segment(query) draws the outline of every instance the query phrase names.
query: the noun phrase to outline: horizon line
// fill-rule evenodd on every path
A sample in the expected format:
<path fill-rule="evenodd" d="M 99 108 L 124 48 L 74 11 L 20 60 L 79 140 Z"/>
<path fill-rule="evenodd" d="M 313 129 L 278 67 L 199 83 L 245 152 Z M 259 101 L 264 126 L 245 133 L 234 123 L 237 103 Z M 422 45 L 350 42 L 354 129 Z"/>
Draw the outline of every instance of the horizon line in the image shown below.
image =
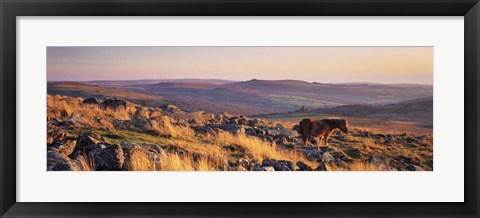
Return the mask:
<path fill-rule="evenodd" d="M 111 81 L 119 82 L 126 81 L 136 81 L 169 80 L 219 80 L 235 82 L 246 82 L 255 80 L 262 81 L 297 81 L 304 82 L 312 84 L 314 83 L 327 84 L 372 84 L 395 85 L 403 85 L 401 84 L 410 85 L 424 85 L 433 86 L 433 84 L 423 83 L 407 83 L 403 82 L 397 83 L 391 83 L 373 82 L 369 82 L 363 81 L 359 82 L 355 81 L 345 82 L 327 82 L 307 81 L 295 79 L 276 79 L 272 80 L 264 79 L 255 79 L 255 78 L 247 80 L 243 80 L 239 81 L 239 80 L 217 79 L 212 79 L 190 78 L 180 78 L 178 79 L 120 79 L 116 80 L 114 79 L 110 80 L 106 79 L 92 80 L 47 80 L 47 84 L 49 82 L 88 82 Z"/>

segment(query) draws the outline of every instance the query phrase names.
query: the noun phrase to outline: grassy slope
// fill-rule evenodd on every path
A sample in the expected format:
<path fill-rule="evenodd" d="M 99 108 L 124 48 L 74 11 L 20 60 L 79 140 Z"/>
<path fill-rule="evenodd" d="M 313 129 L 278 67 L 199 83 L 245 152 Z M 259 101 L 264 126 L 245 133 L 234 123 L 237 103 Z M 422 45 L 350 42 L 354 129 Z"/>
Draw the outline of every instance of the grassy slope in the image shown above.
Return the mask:
<path fill-rule="evenodd" d="M 333 117 L 339 117 L 346 118 L 353 127 L 366 130 L 380 131 L 386 133 L 401 133 L 405 132 L 413 134 L 418 134 L 429 135 L 433 134 L 433 102 L 431 98 L 422 98 L 394 104 L 382 105 L 348 105 L 308 111 L 299 111 L 284 113 L 261 115 L 258 117 L 278 121 L 298 123 L 302 118 L 309 117 L 316 119 L 321 119 Z"/>
<path fill-rule="evenodd" d="M 95 132 L 106 138 L 110 143 L 131 142 L 142 144 L 158 144 L 168 152 L 163 168 L 153 168 L 146 165 L 145 170 L 157 169 L 168 170 L 205 170 L 220 169 L 223 160 L 228 160 L 233 162 L 242 157 L 250 159 L 255 159 L 260 162 L 265 158 L 272 158 L 280 160 L 302 161 L 315 168 L 319 163 L 310 161 L 294 150 L 280 149 L 274 144 L 243 134 L 235 135 L 228 133 L 222 133 L 216 136 L 196 134 L 188 128 L 169 124 L 166 128 L 156 128 L 156 132 L 131 129 L 127 130 L 114 129 L 112 124 L 107 121 L 100 123 L 96 121 L 98 116 L 106 118 L 110 117 L 122 120 L 132 119 L 134 108 L 123 111 L 111 111 L 98 109 L 93 106 L 87 106 L 80 103 L 82 99 L 77 99 L 65 97 L 48 97 L 48 113 L 50 118 L 54 117 L 60 120 L 68 120 L 80 114 L 82 126 L 68 127 L 62 127 L 66 133 L 74 137 L 83 132 Z M 431 169 L 433 164 L 432 157 L 432 142 L 426 141 L 420 146 L 413 147 L 406 143 L 385 144 L 382 139 L 377 139 L 370 137 L 363 137 L 352 135 L 361 132 L 354 127 L 350 129 L 353 134 L 347 135 L 342 134 L 333 137 L 329 145 L 334 151 L 341 152 L 356 160 L 355 165 L 349 166 L 350 170 L 370 169 L 372 167 L 360 162 L 373 153 L 379 154 L 389 160 L 393 160 L 405 158 L 416 161 L 420 165 Z M 202 167 L 193 164 L 192 156 L 195 152 L 205 158 L 214 157 L 212 162 L 204 161 Z M 185 156 L 178 156 L 178 150 L 186 151 L 189 155 Z M 292 123 L 281 121 L 282 125 L 290 128 Z M 345 168 L 339 168 L 333 164 L 330 169 L 345 170 Z M 369 131 L 373 134 L 386 133 L 383 131 Z"/>
<path fill-rule="evenodd" d="M 171 102 L 160 95 L 153 95 L 140 92 L 123 88 L 107 87 L 100 86 L 96 85 L 92 85 L 76 82 L 52 82 L 48 84 L 47 90 L 49 95 L 63 95 L 75 97 L 84 97 L 82 98 L 93 97 L 99 98 L 108 97 L 116 97 L 120 98 L 136 103 L 140 104 L 159 105 Z"/>

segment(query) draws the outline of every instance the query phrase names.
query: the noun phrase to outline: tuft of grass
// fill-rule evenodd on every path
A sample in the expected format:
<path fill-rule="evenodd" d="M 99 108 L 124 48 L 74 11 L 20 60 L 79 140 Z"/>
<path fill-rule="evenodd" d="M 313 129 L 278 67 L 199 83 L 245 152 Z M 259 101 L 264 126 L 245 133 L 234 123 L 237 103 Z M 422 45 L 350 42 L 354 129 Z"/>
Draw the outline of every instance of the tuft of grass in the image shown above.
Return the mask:
<path fill-rule="evenodd" d="M 130 171 L 153 171 L 160 170 L 160 166 L 156 163 L 154 159 L 143 151 L 139 149 L 135 149 L 128 154 L 126 159 L 125 160 L 124 165 L 124 169 Z"/>
<path fill-rule="evenodd" d="M 160 162 L 160 169 L 163 171 L 195 171 L 195 167 L 193 161 L 193 159 L 189 156 L 183 156 L 183 157 L 176 153 L 172 153 L 174 154 L 168 154 L 167 156 L 163 157 L 161 161 Z"/>
<path fill-rule="evenodd" d="M 191 141 L 195 140 L 195 132 L 190 128 L 186 126 L 176 125 L 172 124 L 171 119 L 165 115 L 154 120 L 150 120 L 149 125 L 150 128 L 160 136 L 177 138 Z"/>
<path fill-rule="evenodd" d="M 182 156 L 176 153 L 171 153 L 173 154 L 168 154 L 161 159 L 160 164 L 160 169 L 163 171 L 214 171 L 218 168 L 215 166 L 205 158 L 201 158 L 197 161 L 194 161 L 193 157 L 189 155 L 186 155 Z"/>
<path fill-rule="evenodd" d="M 365 138 L 361 139 L 362 146 L 364 147 L 364 151 L 368 153 L 382 153 L 382 154 L 387 152 L 387 150 L 386 146 L 378 144 L 374 139 L 368 138 Z"/>
<path fill-rule="evenodd" d="M 115 110 L 107 108 L 103 109 L 98 106 L 100 105 L 86 104 L 82 104 L 83 98 L 75 98 L 56 95 L 55 96 L 47 95 L 47 115 L 52 118 L 56 118 L 62 120 L 66 120 L 73 119 L 77 122 L 91 127 L 100 127 L 111 128 L 114 126 L 105 118 L 110 118 L 120 120 L 126 120 L 131 119 L 131 117 L 135 112 L 135 107 L 131 105 L 126 108 L 127 109 L 122 108 Z"/>
<path fill-rule="evenodd" d="M 356 161 L 354 162 L 349 164 L 348 169 L 348 170 L 353 171 L 388 171 L 388 169 L 384 168 L 384 167 L 373 164 L 367 162 L 361 161 Z"/>
<path fill-rule="evenodd" d="M 219 132 L 217 136 L 214 143 L 221 145 L 223 144 L 228 145 L 235 145 L 245 149 L 246 154 L 252 158 L 260 162 L 266 159 L 289 160 L 295 163 L 298 161 L 301 161 L 310 165 L 319 165 L 307 160 L 300 154 L 295 151 L 289 150 L 279 149 L 275 144 L 271 144 L 254 137 L 243 134 L 232 134 L 225 132 Z"/>
<path fill-rule="evenodd" d="M 77 157 L 76 158 L 74 161 L 77 165 L 79 167 L 79 171 L 95 171 L 96 167 L 95 166 L 95 161 L 93 157 L 84 153 L 83 153 Z"/>

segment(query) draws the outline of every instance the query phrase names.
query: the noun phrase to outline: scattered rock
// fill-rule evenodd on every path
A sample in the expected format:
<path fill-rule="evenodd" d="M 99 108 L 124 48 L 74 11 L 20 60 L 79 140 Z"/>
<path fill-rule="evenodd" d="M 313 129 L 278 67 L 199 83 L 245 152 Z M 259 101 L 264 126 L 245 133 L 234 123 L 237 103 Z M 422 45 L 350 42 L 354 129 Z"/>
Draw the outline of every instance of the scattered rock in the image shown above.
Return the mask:
<path fill-rule="evenodd" d="M 311 167 L 300 161 L 297 161 L 296 166 L 297 166 L 299 171 L 313 171 L 313 169 Z"/>
<path fill-rule="evenodd" d="M 249 168 L 247 168 L 251 171 L 261 171 L 262 169 L 259 163 L 257 163 L 259 162 L 255 160 L 251 160 L 249 164 Z"/>
<path fill-rule="evenodd" d="M 391 135 L 387 135 L 384 141 L 384 144 L 390 144 L 394 143 L 394 137 Z"/>
<path fill-rule="evenodd" d="M 101 103 L 101 107 L 105 109 L 110 109 L 115 110 L 122 109 L 126 109 L 126 102 L 122 100 L 119 100 L 115 98 L 116 99 L 106 99 Z"/>
<path fill-rule="evenodd" d="M 50 146 L 54 144 L 60 143 L 63 139 L 65 135 L 62 129 L 59 128 L 50 123 L 48 123 L 47 126 L 47 146 Z"/>
<path fill-rule="evenodd" d="M 187 112 L 182 111 L 181 109 L 173 105 L 168 105 L 166 106 L 162 106 L 161 109 L 163 110 L 162 114 L 164 115 L 162 116 L 167 116 L 172 119 L 177 120 L 183 120 L 182 122 L 188 123 L 188 119 L 192 119 L 188 117 L 187 116 Z"/>
<path fill-rule="evenodd" d="M 381 165 L 385 163 L 385 162 L 384 158 L 379 156 L 380 155 L 374 154 L 369 154 L 371 155 L 367 158 L 367 162 L 370 163 L 377 165 Z"/>
<path fill-rule="evenodd" d="M 244 132 L 248 135 L 250 135 L 254 136 L 258 134 L 256 130 L 253 128 L 249 128 Z"/>
<path fill-rule="evenodd" d="M 206 135 L 217 136 L 217 132 L 216 129 L 214 129 L 209 126 L 195 126 L 192 128 L 196 131 L 195 132 Z"/>
<path fill-rule="evenodd" d="M 270 166 L 265 166 L 267 167 L 262 167 L 262 171 L 275 171 L 274 167 Z"/>
<path fill-rule="evenodd" d="M 142 129 L 146 129 L 147 125 L 148 123 L 149 125 L 149 111 L 146 110 L 140 107 L 138 107 L 130 122 L 131 125 L 137 128 Z M 150 127 L 149 131 L 151 129 Z"/>
<path fill-rule="evenodd" d="M 74 164 L 68 156 L 62 153 L 58 152 L 58 150 L 56 149 L 51 149 L 47 151 L 47 171 L 77 171 L 78 167 Z"/>
<path fill-rule="evenodd" d="M 376 154 L 372 154 L 367 158 L 367 162 L 386 170 L 390 168 L 389 167 L 384 157 L 382 157 Z"/>
<path fill-rule="evenodd" d="M 243 117 L 242 115 L 237 121 L 238 124 L 241 125 L 247 125 L 248 123 L 247 118 Z"/>
<path fill-rule="evenodd" d="M 323 153 L 321 158 L 322 162 L 326 163 L 330 163 L 335 161 L 334 157 L 328 152 L 324 152 L 326 153 Z"/>
<path fill-rule="evenodd" d="M 391 160 L 391 165 L 396 166 L 397 166 L 397 169 L 401 170 L 403 170 L 401 169 L 410 164 L 419 166 L 421 163 L 421 162 L 418 158 L 412 157 L 408 157 L 404 155 L 398 155 Z"/>
<path fill-rule="evenodd" d="M 157 145 L 145 145 L 141 146 L 134 143 L 127 142 L 123 142 L 119 145 L 121 145 L 124 155 L 124 160 L 123 169 L 130 171 L 153 171 L 160 170 L 160 162 L 161 158 L 166 156 L 165 152 L 162 148 Z"/>
<path fill-rule="evenodd" d="M 294 166 L 293 162 L 285 160 L 280 160 L 282 161 L 278 161 L 278 162 L 274 167 L 276 171 L 292 171 L 294 170 Z"/>
<path fill-rule="evenodd" d="M 121 170 L 124 162 L 124 157 L 123 150 L 119 144 L 108 145 L 110 144 L 96 144 L 94 145 L 90 145 L 84 148 L 85 152 L 89 155 L 94 158 L 94 161 L 96 170 L 101 171 Z"/>
<path fill-rule="evenodd" d="M 405 141 L 408 143 L 417 143 L 418 145 L 418 140 L 415 138 L 409 136 L 405 138 Z"/>
<path fill-rule="evenodd" d="M 261 136 L 265 136 L 266 135 L 266 131 L 262 129 L 256 129 L 257 134 Z"/>
<path fill-rule="evenodd" d="M 344 161 L 340 159 L 337 159 L 336 162 L 337 166 L 343 167 L 344 168 L 348 168 L 348 164 Z"/>
<path fill-rule="evenodd" d="M 87 104 L 92 104 L 96 105 L 98 104 L 98 100 L 95 98 L 87 98 L 83 100 L 82 103 Z"/>
<path fill-rule="evenodd" d="M 271 128 L 267 129 L 267 135 L 274 137 L 285 136 L 294 137 L 296 136 L 296 132 L 292 130 L 287 129 L 280 125 L 278 125 L 274 128 Z"/>
<path fill-rule="evenodd" d="M 245 129 L 241 126 L 234 124 L 208 124 L 204 126 L 206 127 L 204 128 L 220 129 L 224 130 L 233 134 L 241 133 L 245 133 Z"/>
<path fill-rule="evenodd" d="M 303 148 L 302 151 L 304 154 L 304 155 L 308 160 L 313 161 L 321 160 L 322 156 L 317 147 L 305 147 L 307 148 Z"/>
<path fill-rule="evenodd" d="M 72 121 L 72 120 L 68 120 L 59 124 L 63 127 L 68 127 L 66 128 L 71 127 L 75 126 L 75 122 Z"/>
<path fill-rule="evenodd" d="M 68 156 L 72 154 L 75 148 L 77 140 L 66 140 L 66 141 L 60 142 L 56 144 L 55 144 L 51 146 L 59 150 L 57 151 L 61 153 L 62 153 Z"/>
<path fill-rule="evenodd" d="M 412 164 L 408 164 L 405 169 L 405 170 L 410 171 L 424 171 L 424 169 L 418 166 Z"/>
<path fill-rule="evenodd" d="M 293 171 L 294 169 L 294 167 L 293 162 L 285 160 L 280 160 L 278 161 L 274 159 L 264 159 L 262 163 L 262 167 L 266 167 L 270 166 L 274 168 L 276 172 L 277 171 Z"/>
<path fill-rule="evenodd" d="M 241 166 L 246 169 L 250 167 L 250 162 L 246 159 L 242 158 L 237 160 L 237 165 L 240 166 Z"/>
<path fill-rule="evenodd" d="M 267 158 L 263 160 L 262 163 L 262 167 L 267 166 L 274 166 L 277 161 L 274 159 L 269 159 Z"/>
<path fill-rule="evenodd" d="M 327 171 L 327 168 L 325 164 L 326 163 L 320 162 L 319 166 L 316 168 L 315 167 L 315 171 Z"/>
<path fill-rule="evenodd" d="M 162 110 L 160 108 L 156 108 L 150 113 L 149 117 L 152 119 L 153 119 L 157 117 L 161 117 L 162 115 Z"/>
<path fill-rule="evenodd" d="M 233 171 L 247 171 L 247 169 L 242 166 L 235 166 L 231 169 L 233 169 Z"/>
<path fill-rule="evenodd" d="M 88 132 L 89 133 L 83 133 L 79 135 L 77 141 L 76 145 L 75 150 L 82 150 L 87 146 L 99 144 L 105 142 L 104 138 L 101 136 L 97 134 Z"/>

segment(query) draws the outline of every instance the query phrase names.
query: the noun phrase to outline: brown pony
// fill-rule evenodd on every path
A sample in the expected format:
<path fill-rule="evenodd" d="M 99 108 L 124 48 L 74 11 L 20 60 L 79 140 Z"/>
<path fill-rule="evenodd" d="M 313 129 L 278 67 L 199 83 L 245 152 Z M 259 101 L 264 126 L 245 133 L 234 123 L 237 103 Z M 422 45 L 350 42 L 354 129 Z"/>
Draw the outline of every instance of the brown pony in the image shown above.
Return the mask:
<path fill-rule="evenodd" d="M 329 119 L 315 120 L 310 118 L 306 118 L 298 122 L 300 123 L 292 128 L 302 135 L 303 142 L 306 147 L 310 137 L 319 137 L 318 146 L 320 143 L 323 137 L 326 147 L 328 144 L 328 140 L 330 136 L 336 129 L 340 129 L 343 133 L 348 133 L 348 124 L 346 120 L 342 119 Z"/>

